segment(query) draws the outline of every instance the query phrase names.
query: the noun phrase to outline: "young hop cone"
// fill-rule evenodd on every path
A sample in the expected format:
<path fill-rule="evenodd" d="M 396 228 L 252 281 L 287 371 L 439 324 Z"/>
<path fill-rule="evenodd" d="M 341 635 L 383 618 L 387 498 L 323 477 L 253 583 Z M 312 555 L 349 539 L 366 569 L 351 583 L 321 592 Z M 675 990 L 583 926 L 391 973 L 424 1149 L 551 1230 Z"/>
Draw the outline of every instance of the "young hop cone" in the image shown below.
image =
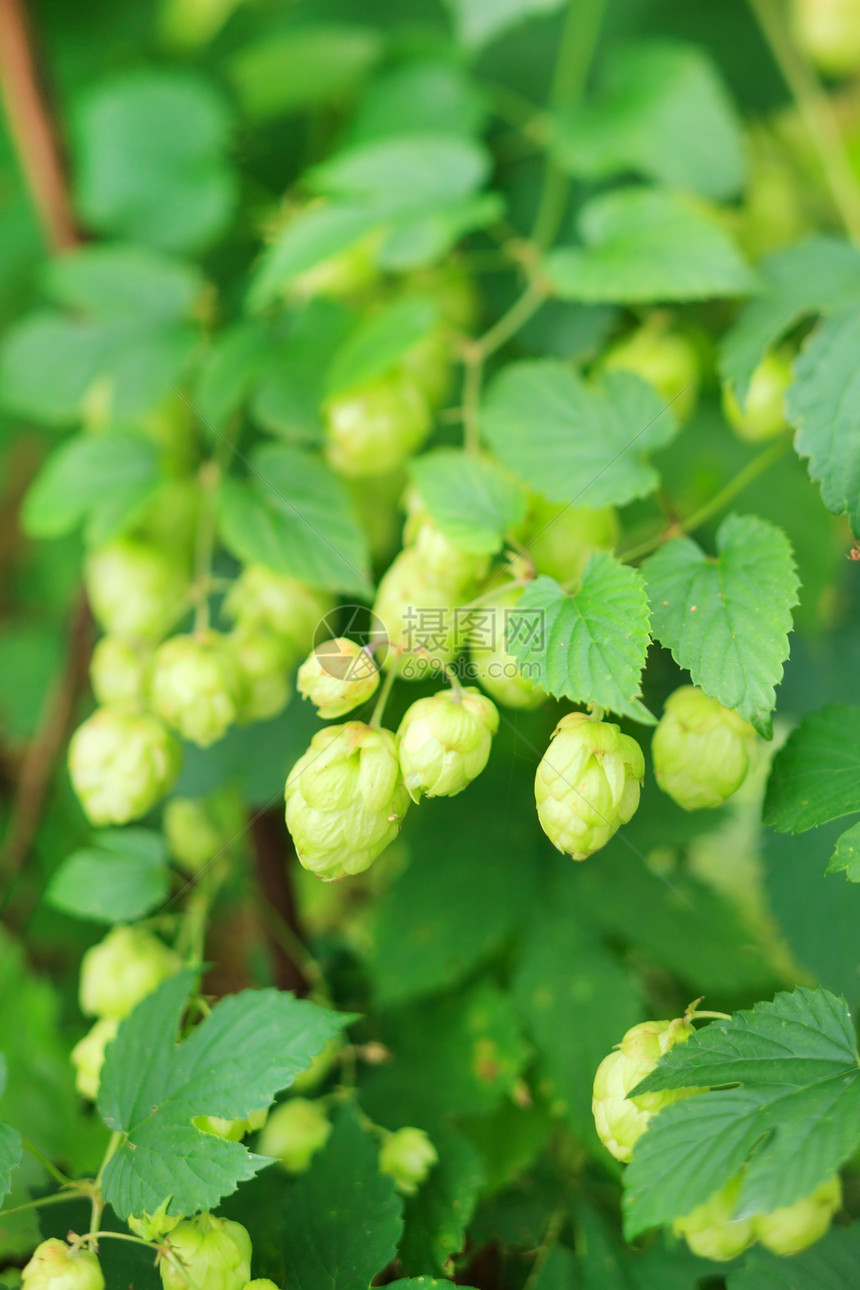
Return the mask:
<path fill-rule="evenodd" d="M 646 1130 L 653 1115 L 665 1106 L 691 1095 L 696 1089 L 685 1089 L 648 1093 L 632 1098 L 627 1095 L 656 1067 L 661 1056 L 677 1044 L 686 1042 L 694 1031 L 692 1024 L 683 1017 L 671 1020 L 650 1021 L 634 1026 L 626 1032 L 621 1042 L 601 1063 L 595 1075 L 593 1087 L 592 1112 L 599 1138 L 615 1158 L 625 1163 L 630 1161 L 635 1144 Z"/>
<path fill-rule="evenodd" d="M 538 767 L 535 782 L 535 798 L 541 827 L 558 850 L 568 853 L 576 860 L 583 860 L 604 846 L 622 824 L 627 823 L 637 809 L 644 770 L 644 759 L 641 749 L 634 739 L 621 733 L 616 724 L 593 721 L 585 713 L 569 713 L 556 726 L 551 742 Z"/>
<path fill-rule="evenodd" d="M 262 1128 L 266 1121 L 269 1109 L 265 1108 L 259 1111 L 254 1112 L 246 1118 L 230 1120 L 214 1116 L 195 1116 L 192 1123 L 201 1131 L 228 1141 L 239 1141 L 249 1134 Z"/>
<path fill-rule="evenodd" d="M 373 609 L 374 619 L 380 623 L 390 647 L 384 650 L 383 667 L 396 668 L 401 678 L 413 680 L 425 679 L 440 672 L 453 660 L 458 648 L 454 627 L 455 611 L 460 599 L 457 590 L 446 583 L 429 578 L 416 552 L 407 548 L 397 555 L 380 581 Z"/>
<path fill-rule="evenodd" d="M 460 597 L 467 597 L 467 593 L 485 577 L 491 557 L 465 551 L 443 533 L 430 516 L 420 495 L 415 489 L 409 489 L 405 499 L 407 518 L 403 532 L 404 548 L 413 548 L 417 564 L 427 579 L 444 584 Z"/>
<path fill-rule="evenodd" d="M 370 699 L 379 687 L 379 672 L 370 654 L 355 642 L 343 637 L 324 641 L 315 648 L 298 669 L 297 686 L 299 693 L 317 707 L 319 715 L 325 720 L 335 719 L 350 712 Z"/>
<path fill-rule="evenodd" d="M 331 597 L 296 579 L 276 573 L 262 565 L 247 565 L 225 598 L 224 609 L 230 619 L 243 628 L 267 628 L 285 639 L 293 656 L 303 656 L 312 645 L 315 632 L 320 621 L 332 608 Z"/>
<path fill-rule="evenodd" d="M 107 1045 L 115 1038 L 120 1020 L 119 1016 L 109 1016 L 97 1021 L 88 1033 L 76 1044 L 71 1053 L 71 1060 L 75 1070 L 75 1085 L 78 1092 L 83 1096 L 93 1101 L 97 1101 L 101 1072 L 104 1062 Z"/>
<path fill-rule="evenodd" d="M 260 1137 L 257 1149 L 259 1154 L 277 1159 L 288 1173 L 301 1174 L 309 1167 L 312 1157 L 326 1145 L 332 1128 L 324 1107 L 320 1102 L 298 1097 L 292 1097 L 272 1110 Z"/>
<path fill-rule="evenodd" d="M 326 433 L 326 456 L 333 469 L 347 477 L 360 477 L 383 474 L 394 469 L 419 449 L 430 431 L 432 420 L 429 405 L 417 383 L 406 374 L 394 372 L 377 378 L 329 400 L 324 406 Z"/>
<path fill-rule="evenodd" d="M 165 1243 L 172 1258 L 160 1257 L 159 1268 L 164 1290 L 188 1290 L 189 1285 L 198 1290 L 243 1290 L 251 1277 L 252 1244 L 247 1231 L 240 1223 L 203 1213 L 174 1227 Z M 176 1267 L 171 1260 L 180 1265 Z"/>
<path fill-rule="evenodd" d="M 289 672 L 293 658 L 292 648 L 289 642 L 267 627 L 239 625 L 224 640 L 239 670 L 240 688 L 236 720 L 243 724 L 270 719 L 286 708 L 291 694 Z"/>
<path fill-rule="evenodd" d="M 736 1207 L 740 1186 L 740 1178 L 736 1178 L 726 1185 L 688 1215 L 673 1222 L 673 1231 L 684 1238 L 691 1251 L 698 1256 L 716 1261 L 728 1261 L 737 1257 L 753 1244 L 756 1238 L 756 1220 L 752 1218 L 737 1219 L 732 1217 Z"/>
<path fill-rule="evenodd" d="M 73 1250 L 66 1242 L 56 1238 L 51 1238 L 39 1244 L 30 1260 L 22 1270 L 21 1284 L 22 1290 L 105 1290 L 105 1280 L 97 1257 L 90 1249 L 81 1248 Z"/>
<path fill-rule="evenodd" d="M 685 810 L 719 807 L 740 787 L 748 772 L 755 738 L 752 726 L 731 709 L 727 709 L 695 687 L 683 686 L 670 695 L 653 737 L 652 754 L 655 773 L 659 787 Z"/>
<path fill-rule="evenodd" d="M 364 723 L 353 721 L 316 732 L 307 751 L 290 771 L 285 788 L 286 821 L 302 866 L 328 881 L 363 872 L 398 834 L 409 803 L 409 795 L 401 779 L 396 740 L 389 730 L 376 730 Z"/>
<path fill-rule="evenodd" d="M 165 634 L 181 609 L 186 589 L 186 575 L 181 561 L 177 561 L 168 551 L 135 539 L 121 538 L 92 552 L 87 558 L 84 569 L 84 582 L 93 614 L 105 632 L 133 639 L 157 640 Z"/>
<path fill-rule="evenodd" d="M 164 642 L 156 652 L 151 681 L 151 700 L 155 711 L 187 740 L 205 748 L 222 738 L 237 718 L 241 700 L 241 674 L 225 638 L 213 631 L 197 635 L 178 635 Z"/>
<path fill-rule="evenodd" d="M 753 1220 L 757 1239 L 775 1254 L 785 1256 L 797 1254 L 823 1237 L 829 1229 L 833 1217 L 842 1205 L 842 1187 L 838 1174 L 823 1184 L 810 1195 L 788 1206 L 782 1207 L 768 1214 L 758 1215 Z"/>
<path fill-rule="evenodd" d="M 405 785 L 413 801 L 420 801 L 422 797 L 453 796 L 464 790 L 485 768 L 499 721 L 498 713 L 493 703 L 475 688 L 442 691 L 414 702 L 404 716 L 398 731 L 399 757 Z"/>
<path fill-rule="evenodd" d="M 860 0 L 792 0 L 791 15 L 794 38 L 820 70 L 835 77 L 850 76 L 860 70 Z"/>
<path fill-rule="evenodd" d="M 149 1241 L 161 1242 L 163 1238 L 184 1221 L 185 1215 L 171 1215 L 166 1212 L 171 1198 L 163 1201 L 153 1213 L 143 1212 L 139 1215 L 129 1215 L 127 1222 L 131 1231 L 143 1239 Z"/>
<path fill-rule="evenodd" d="M 526 526 L 523 532 L 523 545 L 538 571 L 565 585 L 580 580 L 591 555 L 599 551 L 612 551 L 618 543 L 620 528 L 616 511 L 611 507 L 598 508 L 574 507 L 536 496 L 532 500 Z"/>
<path fill-rule="evenodd" d="M 98 703 L 106 706 L 139 707 L 145 702 L 149 667 L 151 660 L 151 649 L 119 636 L 106 635 L 95 645 L 90 666 L 90 678 L 93 691 Z"/>
<path fill-rule="evenodd" d="M 515 655 L 509 653 L 506 647 L 506 634 L 509 611 L 514 609 L 524 593 L 525 588 L 513 586 L 503 592 L 494 593 L 492 602 L 481 606 L 475 611 L 467 638 L 470 656 L 471 675 L 477 679 L 483 688 L 497 703 L 516 709 L 531 710 L 539 706 L 547 697 L 547 693 L 521 670 Z"/>
<path fill-rule="evenodd" d="M 177 954 L 143 928 L 120 925 L 113 928 L 101 942 L 87 950 L 82 959 L 79 994 L 81 1011 L 88 1016 L 123 1018 L 164 980 L 178 971 L 183 964 Z"/>
<path fill-rule="evenodd" d="M 771 352 L 759 363 L 752 375 L 745 404 L 742 409 L 730 384 L 726 383 L 723 388 L 722 404 L 725 417 L 739 438 L 750 443 L 757 443 L 772 439 L 788 429 L 785 410 L 785 398 L 793 378 L 791 361 L 784 353 Z"/>
<path fill-rule="evenodd" d="M 69 743 L 68 764 L 72 785 L 89 820 L 95 825 L 124 824 L 143 815 L 169 791 L 179 771 L 180 753 L 176 740 L 158 717 L 146 712 L 104 707 L 97 709 L 77 730 Z"/>
<path fill-rule="evenodd" d="M 632 372 L 652 385 L 680 423 L 687 421 L 692 413 L 697 400 L 701 373 L 698 353 L 692 341 L 682 333 L 669 329 L 662 318 L 655 316 L 637 330 L 614 345 L 603 358 L 602 367 L 608 371 L 623 370 Z"/>
<path fill-rule="evenodd" d="M 406 1127 L 388 1135 L 380 1151 L 379 1160 L 380 1171 L 394 1178 L 398 1191 L 407 1196 L 414 1195 L 438 1160 L 438 1152 L 427 1134 L 419 1128 Z"/>

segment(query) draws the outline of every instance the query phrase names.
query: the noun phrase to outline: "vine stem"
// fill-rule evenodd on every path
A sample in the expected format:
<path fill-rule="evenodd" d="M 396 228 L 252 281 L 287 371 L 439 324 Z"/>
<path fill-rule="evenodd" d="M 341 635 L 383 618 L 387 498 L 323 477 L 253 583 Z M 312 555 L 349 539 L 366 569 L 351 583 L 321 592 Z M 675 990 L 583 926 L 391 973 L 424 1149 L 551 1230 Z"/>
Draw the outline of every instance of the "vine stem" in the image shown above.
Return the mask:
<path fill-rule="evenodd" d="M 392 667 L 383 680 L 377 700 L 369 723 L 370 727 L 376 730 L 380 730 L 385 707 L 396 679 L 396 669 Z"/>
<path fill-rule="evenodd" d="M 758 455 L 721 490 L 717 494 L 685 520 L 672 526 L 639 545 L 622 552 L 620 557 L 627 562 L 631 562 L 647 555 L 666 542 L 695 530 L 715 515 L 790 449 L 789 441 L 781 441 Z"/>
<path fill-rule="evenodd" d="M 64 1175 L 38 1148 L 27 1139 L 23 1139 L 22 1144 L 25 1149 L 38 1160 L 51 1176 L 63 1187 L 74 1187 L 79 1189 L 79 1185 L 73 1180 Z"/>
<path fill-rule="evenodd" d="M 118 1131 L 114 1131 L 111 1135 L 103 1158 L 93 1185 L 91 1214 L 90 1233 L 94 1232 L 98 1229 L 105 1207 L 105 1202 L 102 1192 L 102 1182 L 105 1169 L 121 1143 L 123 1135 Z"/>
<path fill-rule="evenodd" d="M 585 90 L 606 6 L 606 0 L 571 0 L 566 17 L 551 94 L 551 107 L 554 111 L 573 106 L 581 100 Z M 547 162 L 538 210 L 532 233 L 532 240 L 540 249 L 546 249 L 555 240 L 562 222 L 568 195 L 569 179 L 550 155 Z"/>
<path fill-rule="evenodd" d="M 829 98 L 811 65 L 795 45 L 785 24 L 781 5 L 775 0 L 748 0 L 776 63 L 795 101 L 799 113 L 824 170 L 834 203 L 847 232 L 854 243 L 860 242 L 860 184 L 853 170 L 838 121 Z"/>
<path fill-rule="evenodd" d="M 221 474 L 220 466 L 214 458 L 201 465 L 199 473 L 201 498 L 195 546 L 195 589 L 196 599 L 194 623 L 194 634 L 200 635 L 209 629 L 209 597 L 216 524 L 216 503 Z"/>
<path fill-rule="evenodd" d="M 0 1218 L 26 1211 L 69 1201 L 80 1201 L 80 1191 L 77 1187 L 73 1190 L 67 1190 L 57 1193 L 53 1193 L 47 1196 L 37 1198 L 17 1206 L 0 1210 Z"/>

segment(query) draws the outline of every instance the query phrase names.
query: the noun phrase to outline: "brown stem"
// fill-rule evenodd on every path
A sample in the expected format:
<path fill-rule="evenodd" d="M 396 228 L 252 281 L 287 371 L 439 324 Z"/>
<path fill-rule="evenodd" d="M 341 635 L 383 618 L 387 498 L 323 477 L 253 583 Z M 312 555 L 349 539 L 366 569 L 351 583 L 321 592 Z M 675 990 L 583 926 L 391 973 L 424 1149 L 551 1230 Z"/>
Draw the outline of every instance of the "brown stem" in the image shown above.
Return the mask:
<path fill-rule="evenodd" d="M 274 911 L 278 918 L 301 941 L 301 935 L 298 925 L 298 909 L 291 883 L 289 866 L 294 860 L 292 845 L 284 823 L 282 809 L 273 808 L 255 816 L 251 824 L 251 831 L 259 897 L 264 909 Z M 272 965 L 274 981 L 280 989 L 293 991 L 300 998 L 308 993 L 309 984 L 302 969 L 277 935 L 270 918 L 263 917 L 262 921 Z"/>
<path fill-rule="evenodd" d="M 69 643 L 64 667 L 48 695 L 43 718 L 36 735 L 25 753 L 18 778 L 10 826 L 0 853 L 0 879 L 3 885 L 4 901 L 8 898 L 10 883 L 20 871 L 26 859 L 38 827 L 50 782 L 74 717 L 77 699 L 86 681 L 91 647 L 91 618 L 85 598 L 81 594 L 74 608 L 69 633 Z"/>
<path fill-rule="evenodd" d="M 27 16 L 20 0 L 0 0 L 0 88 L 11 137 L 49 246 L 55 251 L 68 250 L 80 241 L 73 219 L 57 136 L 39 84 Z"/>

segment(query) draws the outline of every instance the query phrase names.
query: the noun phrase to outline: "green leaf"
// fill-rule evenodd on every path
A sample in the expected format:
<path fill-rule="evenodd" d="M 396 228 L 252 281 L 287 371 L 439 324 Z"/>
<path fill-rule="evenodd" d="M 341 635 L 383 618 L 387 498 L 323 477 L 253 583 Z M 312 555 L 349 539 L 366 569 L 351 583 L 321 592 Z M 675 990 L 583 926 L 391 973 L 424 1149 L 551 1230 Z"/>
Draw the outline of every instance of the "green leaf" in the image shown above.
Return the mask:
<path fill-rule="evenodd" d="M 841 835 L 837 843 L 830 861 L 825 872 L 829 874 L 844 872 L 848 881 L 856 883 L 860 881 L 860 823 L 852 826 Z"/>
<path fill-rule="evenodd" d="M 410 852 L 410 864 L 382 895 L 376 914 L 371 965 L 377 1001 L 382 1008 L 437 992 L 457 983 L 504 946 L 522 923 L 537 894 L 538 875 L 533 861 L 541 836 L 533 809 L 532 783 L 511 778 L 506 759 L 498 765 L 492 762 L 466 794 L 438 801 L 432 814 L 409 813 L 404 826 L 404 840 Z M 477 853 L 495 856 L 490 868 L 472 863 Z M 505 794 L 510 810 L 502 814 L 495 808 L 501 794 Z"/>
<path fill-rule="evenodd" d="M 653 725 L 655 720 L 641 702 L 641 676 L 650 642 L 648 602 L 640 573 L 605 551 L 591 555 L 579 588 L 569 595 L 551 577 L 541 576 L 528 585 L 515 610 L 508 615 L 507 644 L 527 675 L 555 697 L 566 697 L 575 702 L 593 702 L 608 710 Z"/>
<path fill-rule="evenodd" d="M 795 379 L 787 398 L 787 418 L 796 429 L 795 446 L 800 456 L 809 458 L 809 476 L 820 485 L 823 502 L 834 514 L 847 516 L 855 534 L 860 534 L 860 416 L 856 408 L 860 395 L 860 374 L 857 363 L 857 348 L 860 343 L 860 304 L 853 309 L 824 321 L 806 345 L 795 365 Z"/>
<path fill-rule="evenodd" d="M 84 247 L 49 261 L 44 276 L 45 289 L 58 303 L 96 318 L 109 319 L 132 316 L 149 318 L 155 321 L 170 321 L 190 318 L 203 290 L 203 278 L 193 266 L 141 246 L 117 244 Z"/>
<path fill-rule="evenodd" d="M 468 233 L 499 222 L 504 217 L 505 203 L 498 193 L 481 193 L 476 195 L 441 205 L 431 211 L 408 211 L 393 221 L 378 253 L 378 267 L 389 272 L 404 272 L 428 266 L 440 260 Z"/>
<path fill-rule="evenodd" d="M 430 515 L 442 532 L 462 549 L 475 554 L 495 554 L 501 546 L 508 530 L 523 519 L 527 502 L 524 491 L 513 477 L 490 460 L 469 455 L 457 450 L 443 448 L 415 459 L 410 463 L 409 472 Z"/>
<path fill-rule="evenodd" d="M 746 305 L 721 342 L 720 364 L 723 377 L 730 382 L 739 400 L 744 403 L 753 372 L 765 354 L 790 330 L 810 314 L 838 312 L 860 301 L 860 252 L 846 241 L 821 236 L 778 252 L 765 260 L 758 268 L 764 284 L 760 293 Z"/>
<path fill-rule="evenodd" d="M 352 146 L 383 137 L 432 131 L 450 135 L 472 136 L 480 131 L 486 112 L 483 94 L 464 67 L 440 57 L 429 57 L 423 61 L 411 60 L 404 65 L 395 66 L 385 74 L 376 78 L 363 94 L 348 129 L 348 143 Z"/>
<path fill-rule="evenodd" d="M 260 310 L 271 304 L 296 277 L 331 257 L 349 249 L 381 221 L 376 211 L 354 204 L 313 206 L 288 223 L 264 254 L 251 281 L 248 304 L 252 310 Z"/>
<path fill-rule="evenodd" d="M 646 454 L 668 444 L 677 432 L 676 422 L 653 387 L 629 372 L 610 373 L 599 388 L 588 384 L 564 363 L 554 360 L 531 360 L 508 365 L 492 382 L 481 410 L 481 430 L 500 460 L 516 475 L 549 499 L 595 508 L 610 504 L 621 505 L 654 491 L 660 478 Z"/>
<path fill-rule="evenodd" d="M 483 1178 L 480 1156 L 474 1146 L 462 1134 L 440 1125 L 431 1136 L 440 1157 L 416 1195 L 406 1201 L 404 1211 L 404 1232 L 399 1251 L 404 1271 L 417 1274 L 422 1271 L 444 1272 L 449 1260 L 465 1248 L 466 1230 L 474 1212 Z"/>
<path fill-rule="evenodd" d="M 321 588 L 366 594 L 372 591 L 364 536 L 353 516 L 341 482 L 320 459 L 300 450 L 271 444 L 262 446 L 253 456 L 254 477 L 248 481 L 226 480 L 221 491 L 219 506 L 219 530 L 225 546 L 243 562 L 260 563 Z"/>
<path fill-rule="evenodd" d="M 454 13 L 458 38 L 462 44 L 476 48 L 488 43 L 508 29 L 518 25 L 527 19 L 551 13 L 563 7 L 564 0 L 447 0 Z"/>
<path fill-rule="evenodd" d="M 382 53 L 383 43 L 379 32 L 370 27 L 328 23 L 323 25 L 308 25 L 266 38 L 244 47 L 234 56 L 229 66 L 230 76 L 244 111 L 255 122 L 266 121 L 290 113 L 316 108 L 328 103 L 342 103 L 353 95 Z"/>
<path fill-rule="evenodd" d="M 194 392 L 194 404 L 202 418 L 218 430 L 223 430 L 229 420 L 243 405 L 271 353 L 271 341 L 266 331 L 255 322 L 241 322 L 225 330 L 217 339 L 203 361 Z"/>
<path fill-rule="evenodd" d="M 539 1086 L 555 1114 L 563 1114 L 576 1133 L 595 1141 L 591 1102 L 594 1072 L 602 1059 L 641 1016 L 640 991 L 632 971 L 604 948 L 595 934 L 580 918 L 573 873 L 569 867 L 556 870 L 556 877 L 543 901 L 534 909 L 533 922 L 524 943 L 522 957 L 513 983 L 514 997 L 538 1053 Z"/>
<path fill-rule="evenodd" d="M 552 147 L 557 162 L 571 174 L 594 182 L 629 172 L 717 200 L 736 195 L 744 180 L 746 160 L 740 121 L 712 59 L 697 47 L 651 40 L 622 48 L 614 53 L 603 72 L 596 96 L 583 106 L 560 115 Z"/>
<path fill-rule="evenodd" d="M 152 1211 L 170 1197 L 169 1213 L 191 1213 L 210 1208 L 269 1162 L 266 1158 L 250 1154 L 241 1143 L 228 1142 L 194 1128 L 191 1118 L 202 1115 L 241 1119 L 271 1103 L 278 1091 L 287 1088 L 349 1019 L 274 990 L 248 990 L 222 999 L 182 1043 L 177 1044 L 178 1031 L 196 975 L 185 969 L 148 996 L 122 1024 L 106 1055 L 99 1095 L 99 1110 L 108 1127 L 125 1135 L 104 1174 L 104 1195 L 120 1217 Z"/>
<path fill-rule="evenodd" d="M 774 1255 L 758 1247 L 749 1251 L 740 1270 L 731 1272 L 728 1278 L 728 1290 L 844 1290 L 853 1283 L 860 1258 L 860 1222 L 846 1227 L 834 1226 L 825 1236 L 811 1247 L 787 1258 Z"/>
<path fill-rule="evenodd" d="M 46 900 L 56 908 L 75 916 L 109 924 L 134 921 L 163 904 L 169 892 L 166 846 L 161 835 L 149 830 L 130 828 L 103 831 L 95 835 L 94 846 L 73 852 L 61 865 L 52 878 L 46 893 Z"/>
<path fill-rule="evenodd" d="M 123 71 L 122 75 L 92 87 L 80 102 L 76 116 L 78 205 L 84 221 L 96 230 L 169 251 L 196 251 L 207 248 L 225 229 L 235 201 L 235 180 L 225 161 L 231 126 L 226 106 L 211 84 L 189 71 Z"/>
<path fill-rule="evenodd" d="M 348 1105 L 339 1111 L 326 1147 L 314 1156 L 310 1167 L 291 1190 L 283 1224 L 284 1258 L 286 1269 L 285 1290 L 366 1290 L 373 1277 L 394 1258 L 402 1228 L 401 1205 L 392 1179 L 378 1170 L 378 1146 L 362 1128 L 355 1110 Z"/>
<path fill-rule="evenodd" d="M 545 256 L 543 271 L 561 299 L 585 302 L 649 303 L 743 296 L 758 288 L 758 280 L 716 218 L 682 195 L 658 189 L 626 188 L 593 198 L 581 210 L 577 226 L 584 246 L 559 248 Z"/>
<path fill-rule="evenodd" d="M 46 538 L 63 535 L 86 523 L 88 538 L 95 543 L 107 540 L 122 528 L 138 505 L 148 498 L 159 481 L 157 448 L 151 441 L 140 436 L 115 432 L 82 434 L 66 442 L 50 456 L 27 493 L 22 515 L 25 531 L 33 537 Z"/>
<path fill-rule="evenodd" d="M 460 136 L 429 132 L 374 140 L 335 155 L 310 172 L 309 180 L 319 192 L 342 199 L 371 202 L 378 211 L 391 215 L 406 211 L 421 214 L 468 197 L 481 187 L 489 174 L 491 157 L 484 147 Z"/>
<path fill-rule="evenodd" d="M 860 1067 L 855 1034 L 846 1003 L 827 991 L 798 988 L 723 1021 L 715 1021 L 666 1055 L 634 1092 L 687 1088 L 709 1089 L 662 1109 L 638 1144 L 625 1176 L 625 1230 L 628 1238 L 690 1212 L 743 1169 L 737 1212 L 739 1217 L 774 1210 L 807 1196 L 834 1175 L 860 1144 Z"/>
<path fill-rule="evenodd" d="M 654 635 L 671 651 L 678 665 L 689 670 L 694 684 L 727 707 L 737 709 L 765 738 L 770 736 L 770 714 L 776 703 L 775 688 L 782 678 L 798 585 L 791 548 L 781 529 L 757 517 L 730 515 L 722 522 L 716 538 L 718 557 L 710 557 L 689 537 L 674 539 L 644 563 L 644 572 L 652 609 Z"/>
<path fill-rule="evenodd" d="M 860 809 L 860 707 L 832 704 L 806 716 L 791 734 L 774 759 L 763 809 L 763 823 L 781 832 L 803 832 Z"/>
<path fill-rule="evenodd" d="M 12 1184 L 12 1175 L 22 1161 L 23 1147 L 21 1136 L 15 1128 L 5 1123 L 0 1123 L 0 1200 L 10 1191 Z"/>
<path fill-rule="evenodd" d="M 412 347 L 430 333 L 438 321 L 438 307 L 431 299 L 419 296 L 407 296 L 360 320 L 336 352 L 330 367 L 326 384 L 326 395 L 335 395 L 389 371 Z"/>
<path fill-rule="evenodd" d="M 287 336 L 269 339 L 269 352 L 256 383 L 251 400 L 251 415 L 262 427 L 288 441 L 320 445 L 324 437 L 322 406 L 325 398 L 328 370 L 353 326 L 354 313 L 340 304 L 323 298 L 312 300 L 292 318 Z"/>

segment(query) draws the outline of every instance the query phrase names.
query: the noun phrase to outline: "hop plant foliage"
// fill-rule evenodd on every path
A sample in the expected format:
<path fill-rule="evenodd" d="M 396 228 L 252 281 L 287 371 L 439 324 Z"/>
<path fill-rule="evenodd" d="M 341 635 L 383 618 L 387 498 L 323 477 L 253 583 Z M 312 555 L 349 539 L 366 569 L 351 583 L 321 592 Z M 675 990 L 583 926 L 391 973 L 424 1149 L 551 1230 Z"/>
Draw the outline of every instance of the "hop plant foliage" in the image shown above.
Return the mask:
<path fill-rule="evenodd" d="M 836 1290 L 854 1283 L 860 1247 L 856 934 L 860 872 L 860 710 L 856 705 L 860 496 L 860 0 L 740 0 L 736 5 L 626 6 L 619 0 L 451 0 L 446 4 L 258 6 L 230 0 L 118 0 L 82 24 L 74 6 L 43 5 L 36 25 L 1 7 L 0 125 L 0 1269 L 27 1290 L 331 1290 L 618 1286 L 649 1290 Z"/>

